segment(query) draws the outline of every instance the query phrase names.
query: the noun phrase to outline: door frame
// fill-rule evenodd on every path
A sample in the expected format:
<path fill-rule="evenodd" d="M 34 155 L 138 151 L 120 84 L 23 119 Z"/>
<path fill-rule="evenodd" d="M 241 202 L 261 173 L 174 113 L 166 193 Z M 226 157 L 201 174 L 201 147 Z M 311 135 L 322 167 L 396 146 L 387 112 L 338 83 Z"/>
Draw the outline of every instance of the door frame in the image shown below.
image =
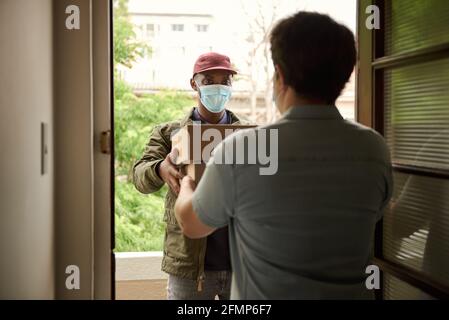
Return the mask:
<path fill-rule="evenodd" d="M 115 104 L 114 97 L 115 90 L 114 89 L 114 35 L 113 4 L 113 0 L 109 0 L 109 46 L 110 56 L 109 60 L 110 64 L 110 105 L 110 148 L 111 152 L 110 165 L 110 189 L 111 195 L 110 199 L 111 213 L 110 236 L 111 246 L 110 250 L 111 268 L 111 273 L 110 277 L 111 281 L 111 300 L 116 300 L 116 279 L 115 275 L 116 269 L 116 262 L 114 250 L 115 250 L 115 178 L 115 170 L 114 166 L 115 158 L 115 145 L 114 116 L 115 118 L 114 108 Z"/>
<path fill-rule="evenodd" d="M 90 0 L 92 15 L 92 44 L 93 100 L 94 154 L 94 279 L 93 283 L 94 289 L 94 299 L 115 299 L 115 257 L 114 253 L 115 243 L 115 230 L 114 225 L 115 221 L 114 198 L 115 192 L 114 179 L 114 89 L 113 72 L 114 68 L 113 51 L 113 0 Z"/>

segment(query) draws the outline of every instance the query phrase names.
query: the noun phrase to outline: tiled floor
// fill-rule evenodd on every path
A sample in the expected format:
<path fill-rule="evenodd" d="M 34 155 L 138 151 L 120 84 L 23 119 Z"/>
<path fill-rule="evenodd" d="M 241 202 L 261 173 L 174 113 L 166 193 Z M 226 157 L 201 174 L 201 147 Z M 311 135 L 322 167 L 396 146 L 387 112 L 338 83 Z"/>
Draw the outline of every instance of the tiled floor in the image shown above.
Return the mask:
<path fill-rule="evenodd" d="M 166 300 L 166 292 L 167 280 L 129 280 L 125 281 L 116 281 L 116 299 L 119 300 Z"/>

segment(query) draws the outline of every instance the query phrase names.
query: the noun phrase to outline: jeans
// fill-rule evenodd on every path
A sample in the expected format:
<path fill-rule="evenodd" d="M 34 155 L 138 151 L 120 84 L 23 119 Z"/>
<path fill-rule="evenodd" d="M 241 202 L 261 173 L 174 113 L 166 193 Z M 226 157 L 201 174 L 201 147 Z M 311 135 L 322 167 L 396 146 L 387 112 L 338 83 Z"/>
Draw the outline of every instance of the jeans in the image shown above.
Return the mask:
<path fill-rule="evenodd" d="M 195 280 L 187 279 L 169 275 L 167 289 L 167 296 L 168 300 L 215 300 L 217 296 L 219 300 L 229 300 L 230 296 L 231 275 L 231 271 L 205 271 L 205 278 L 202 287 L 202 291 L 198 291 L 198 282 Z"/>

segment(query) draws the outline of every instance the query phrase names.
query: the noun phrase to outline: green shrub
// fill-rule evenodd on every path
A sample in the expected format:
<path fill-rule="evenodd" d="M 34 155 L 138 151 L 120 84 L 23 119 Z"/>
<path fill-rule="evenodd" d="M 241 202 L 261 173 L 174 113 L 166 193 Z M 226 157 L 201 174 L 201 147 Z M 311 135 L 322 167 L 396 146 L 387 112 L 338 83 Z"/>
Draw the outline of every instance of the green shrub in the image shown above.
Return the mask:
<path fill-rule="evenodd" d="M 126 83 L 119 79 L 118 66 L 131 67 L 138 58 L 143 56 L 144 51 L 151 51 L 150 45 L 137 41 L 128 11 L 128 0 L 114 0 L 114 95 L 115 159 L 116 188 L 115 201 L 115 217 L 116 251 L 145 251 L 162 250 L 164 227 L 162 219 L 164 210 L 164 196 L 167 190 L 165 186 L 159 191 L 151 195 L 142 195 L 135 189 L 130 180 L 132 167 L 135 161 L 140 157 L 154 125 L 173 120 L 182 116 L 188 108 L 192 106 L 193 102 L 187 95 L 168 92 L 137 97 Z"/>
<path fill-rule="evenodd" d="M 115 208 L 115 216 L 116 252 L 133 251 L 158 251 L 162 250 L 165 225 L 163 221 L 164 201 L 163 195 L 166 191 L 166 186 L 155 194 L 147 195 L 140 194 L 134 187 L 132 183 L 116 180 L 115 187 L 116 191 Z"/>
<path fill-rule="evenodd" d="M 131 173 L 133 164 L 141 157 L 145 146 L 148 141 L 150 133 L 155 125 L 174 120 L 183 117 L 189 108 L 193 106 L 193 100 L 187 95 L 168 91 L 151 95 L 135 96 L 130 87 L 121 81 L 116 81 L 115 88 L 115 167 L 116 180 L 115 185 L 115 220 L 116 252 L 131 251 L 158 251 L 162 250 L 165 226 L 163 222 L 164 204 L 164 197 L 167 191 L 166 185 L 156 193 L 149 195 L 143 195 L 136 190 L 131 181 Z"/>
<path fill-rule="evenodd" d="M 134 163 L 142 154 L 144 148 L 149 139 L 150 133 L 155 125 L 174 120 L 183 116 L 189 108 L 193 107 L 193 100 L 185 94 L 181 94 L 173 92 L 166 92 L 138 97 L 123 82 L 119 81 L 116 85 L 115 110 L 115 145 L 116 175 L 128 175 Z"/>

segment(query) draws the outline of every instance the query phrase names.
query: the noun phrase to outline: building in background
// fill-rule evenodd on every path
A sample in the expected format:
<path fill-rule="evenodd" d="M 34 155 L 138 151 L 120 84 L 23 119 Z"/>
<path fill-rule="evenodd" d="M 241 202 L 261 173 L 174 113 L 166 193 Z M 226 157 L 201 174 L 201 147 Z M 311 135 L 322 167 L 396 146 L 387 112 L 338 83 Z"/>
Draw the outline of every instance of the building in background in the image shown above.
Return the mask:
<path fill-rule="evenodd" d="M 205 1 L 188 1 L 188 6 L 186 1 L 171 0 L 167 1 L 141 0 L 130 0 L 128 8 L 131 20 L 135 27 L 135 32 L 138 40 L 147 44 L 151 49 L 146 52 L 144 57 L 136 62 L 132 69 L 122 69 L 122 77 L 137 90 L 157 90 L 162 89 L 191 90 L 189 82 L 195 59 L 202 53 L 213 50 L 213 36 L 214 18 Z"/>
<path fill-rule="evenodd" d="M 138 40 L 147 44 L 151 49 L 146 52 L 144 57 L 138 60 L 131 69 L 121 68 L 120 72 L 123 79 L 134 88 L 135 92 L 152 92 L 165 89 L 183 91 L 193 94 L 189 81 L 191 77 L 193 65 L 198 56 L 205 52 L 214 51 L 229 55 L 232 62 L 239 71 L 239 75 L 234 80 L 233 86 L 234 92 L 230 107 L 260 123 L 270 122 L 278 118 L 279 114 L 272 102 L 272 75 L 273 71 L 267 35 L 276 21 L 299 9 L 321 11 L 327 8 L 327 13 L 347 25 L 354 31 L 355 25 L 355 6 L 350 1 L 346 11 L 340 6 L 330 3 L 322 8 L 312 1 L 308 0 L 289 1 L 283 0 L 257 0 L 253 1 L 229 0 L 225 5 L 217 0 L 167 0 L 163 1 L 153 0 L 129 0 L 128 9 Z M 343 116 L 348 119 L 354 119 L 354 75 L 336 104 Z M 354 12 L 348 15 L 347 10 Z M 259 29 L 262 24 L 266 25 Z"/>

